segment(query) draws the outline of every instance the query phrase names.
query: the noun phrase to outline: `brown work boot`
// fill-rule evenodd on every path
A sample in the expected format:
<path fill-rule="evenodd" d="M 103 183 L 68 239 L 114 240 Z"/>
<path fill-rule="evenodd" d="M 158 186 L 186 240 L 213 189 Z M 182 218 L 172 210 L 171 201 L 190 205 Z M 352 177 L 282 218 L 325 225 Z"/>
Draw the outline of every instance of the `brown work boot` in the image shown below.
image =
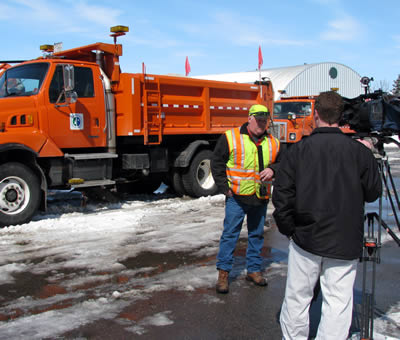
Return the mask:
<path fill-rule="evenodd" d="M 219 293 L 225 294 L 228 293 L 229 289 L 228 277 L 229 273 L 228 271 L 223 271 L 225 270 L 218 269 L 219 274 L 218 279 L 216 286 L 216 291 Z"/>
<path fill-rule="evenodd" d="M 255 285 L 262 286 L 266 286 L 267 284 L 267 282 L 265 278 L 264 279 L 260 272 L 254 272 L 252 273 L 248 273 L 245 280 L 253 282 Z"/>

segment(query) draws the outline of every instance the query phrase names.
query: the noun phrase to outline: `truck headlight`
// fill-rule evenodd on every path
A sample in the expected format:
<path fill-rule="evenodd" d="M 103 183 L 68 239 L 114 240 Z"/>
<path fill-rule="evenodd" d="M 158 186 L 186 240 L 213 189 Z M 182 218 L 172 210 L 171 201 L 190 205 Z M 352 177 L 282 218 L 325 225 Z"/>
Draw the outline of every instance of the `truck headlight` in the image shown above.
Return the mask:
<path fill-rule="evenodd" d="M 290 133 L 289 136 L 289 140 L 293 141 L 296 140 L 296 133 Z"/>

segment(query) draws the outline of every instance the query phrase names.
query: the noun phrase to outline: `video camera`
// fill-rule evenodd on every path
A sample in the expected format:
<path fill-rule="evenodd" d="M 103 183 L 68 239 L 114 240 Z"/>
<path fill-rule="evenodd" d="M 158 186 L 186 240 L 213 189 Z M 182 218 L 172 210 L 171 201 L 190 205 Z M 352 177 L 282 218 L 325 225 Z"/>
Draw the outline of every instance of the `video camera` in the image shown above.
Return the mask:
<path fill-rule="evenodd" d="M 351 129 L 362 135 L 385 136 L 400 135 L 400 96 L 395 96 L 379 90 L 369 94 L 369 82 L 374 78 L 362 77 L 361 79 L 361 83 L 365 88 L 365 94 L 359 96 L 351 99 L 343 98 L 345 103 L 345 107 L 340 125 L 342 126 L 348 124 Z"/>

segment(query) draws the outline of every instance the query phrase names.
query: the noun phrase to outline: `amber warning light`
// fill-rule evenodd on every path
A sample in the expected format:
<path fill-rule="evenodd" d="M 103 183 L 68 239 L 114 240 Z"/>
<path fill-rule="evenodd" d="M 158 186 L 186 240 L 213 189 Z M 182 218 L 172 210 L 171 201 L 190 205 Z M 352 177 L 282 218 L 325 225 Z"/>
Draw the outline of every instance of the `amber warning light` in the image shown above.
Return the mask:
<path fill-rule="evenodd" d="M 40 50 L 44 52 L 52 52 L 54 51 L 54 47 L 53 45 L 45 44 L 47 45 L 42 45 L 40 46 Z"/>
<path fill-rule="evenodd" d="M 119 26 L 114 26 L 110 28 L 110 32 L 113 33 L 124 33 L 129 32 L 129 27 L 127 26 L 117 25 Z"/>
<path fill-rule="evenodd" d="M 110 32 L 113 34 L 109 35 L 114 38 L 114 43 L 115 45 L 117 41 L 117 37 L 122 36 L 126 34 L 126 32 L 129 32 L 129 28 L 128 26 L 124 26 L 120 25 L 118 26 L 114 26 L 110 28 Z"/>

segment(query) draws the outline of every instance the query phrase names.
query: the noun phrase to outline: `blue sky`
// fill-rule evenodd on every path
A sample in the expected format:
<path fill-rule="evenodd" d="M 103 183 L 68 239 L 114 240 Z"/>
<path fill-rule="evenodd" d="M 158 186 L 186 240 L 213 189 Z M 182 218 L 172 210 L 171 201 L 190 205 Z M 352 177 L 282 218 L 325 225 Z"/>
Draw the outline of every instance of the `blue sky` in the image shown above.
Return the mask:
<path fill-rule="evenodd" d="M 237 72 L 256 70 L 258 62 L 258 45 L 262 48 L 264 68 L 292 66 L 306 63 L 335 62 L 349 66 L 362 76 L 374 77 L 373 88 L 392 89 L 393 82 L 400 73 L 400 0 L 375 1 L 367 0 L 304 0 L 270 1 L 168 0 L 161 1 L 147 0 L 94 1 L 90 0 L 1 0 L 0 5 L 0 21 L 2 49 L 0 60 L 31 59 L 40 56 L 39 45 L 62 42 L 64 50 L 97 42 L 113 42 L 108 29 L 113 25 L 128 25 L 131 32 L 117 40 L 124 45 L 121 61 L 122 72 L 141 72 L 142 61 L 146 64 L 147 72 L 158 74 L 185 74 L 185 57 L 188 56 L 191 67 L 191 76 L 208 74 Z"/>

